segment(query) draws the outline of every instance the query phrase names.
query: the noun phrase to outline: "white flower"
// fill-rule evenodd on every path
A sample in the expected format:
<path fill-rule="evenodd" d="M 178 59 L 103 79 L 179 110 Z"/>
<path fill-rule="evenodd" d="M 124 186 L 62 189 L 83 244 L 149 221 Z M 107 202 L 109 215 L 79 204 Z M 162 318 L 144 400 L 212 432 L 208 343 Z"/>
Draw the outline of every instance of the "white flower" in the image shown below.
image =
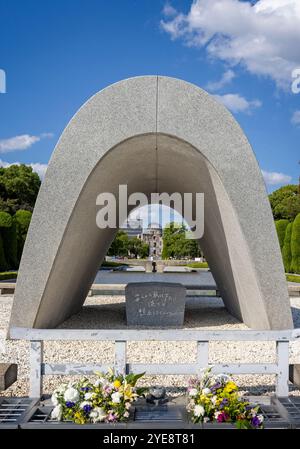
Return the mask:
<path fill-rule="evenodd" d="M 194 397 L 197 395 L 198 391 L 196 388 L 191 388 L 189 391 L 189 396 Z"/>
<path fill-rule="evenodd" d="M 87 400 L 92 399 L 92 398 L 94 394 L 95 393 L 89 392 L 87 392 L 84 397 L 86 401 Z"/>
<path fill-rule="evenodd" d="M 264 419 L 263 415 L 259 414 L 260 415 L 257 415 L 258 420 L 259 418 L 259 420 L 261 424 L 264 420 Z"/>
<path fill-rule="evenodd" d="M 129 416 L 129 412 L 127 411 L 125 411 L 123 415 L 125 417 L 123 418 L 128 418 Z"/>
<path fill-rule="evenodd" d="M 111 397 L 113 403 L 120 403 L 121 395 L 119 392 L 116 392 L 112 394 Z"/>
<path fill-rule="evenodd" d="M 68 384 L 66 383 L 64 383 L 60 385 L 56 390 L 56 392 L 63 394 L 66 390 L 68 388 Z"/>
<path fill-rule="evenodd" d="M 215 395 L 211 397 L 211 401 L 213 405 L 215 405 L 217 400 L 217 396 Z"/>
<path fill-rule="evenodd" d="M 51 415 L 51 419 L 61 421 L 62 419 L 62 409 L 61 405 L 57 405 L 52 411 Z"/>
<path fill-rule="evenodd" d="M 214 413 L 214 417 L 217 421 L 219 415 L 223 413 L 222 412 L 218 411 Z"/>
<path fill-rule="evenodd" d="M 125 407 L 128 411 L 131 407 L 131 406 L 130 402 L 126 402 L 125 405 Z"/>
<path fill-rule="evenodd" d="M 102 421 L 104 421 L 107 415 L 106 414 L 103 408 L 99 407 L 95 407 L 91 413 L 90 412 L 90 417 L 94 423 Z"/>
<path fill-rule="evenodd" d="M 98 387 L 98 386 L 103 384 L 106 380 L 105 378 L 101 377 L 100 377 L 94 382 L 94 386 Z"/>
<path fill-rule="evenodd" d="M 197 417 L 203 416 L 205 412 L 204 407 L 200 405 L 196 405 L 194 409 L 194 415 Z"/>
<path fill-rule="evenodd" d="M 51 399 L 51 401 L 54 406 L 57 406 L 59 404 L 58 397 L 58 392 L 56 391 L 52 394 Z"/>
<path fill-rule="evenodd" d="M 68 387 L 64 394 L 64 400 L 67 402 L 77 402 L 79 399 L 79 393 L 76 389 L 72 387 Z"/>
<path fill-rule="evenodd" d="M 209 417 L 205 417 L 203 420 L 205 424 L 206 423 L 210 421 Z"/>
<path fill-rule="evenodd" d="M 92 406 L 92 403 L 88 401 L 83 401 L 82 403 L 81 401 L 80 408 L 82 409 L 86 406 Z"/>
<path fill-rule="evenodd" d="M 207 395 L 211 393 L 211 390 L 209 388 L 205 388 L 202 390 L 202 394 L 205 395 Z"/>

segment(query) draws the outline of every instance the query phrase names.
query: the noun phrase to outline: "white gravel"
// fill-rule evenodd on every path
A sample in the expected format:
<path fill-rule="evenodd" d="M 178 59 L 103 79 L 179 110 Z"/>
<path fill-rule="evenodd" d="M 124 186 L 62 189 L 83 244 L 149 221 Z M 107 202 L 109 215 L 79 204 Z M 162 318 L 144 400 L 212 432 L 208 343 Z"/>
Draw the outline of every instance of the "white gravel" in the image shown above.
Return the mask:
<path fill-rule="evenodd" d="M 125 309 L 124 296 L 94 296 L 87 299 L 81 311 L 63 323 L 62 328 L 125 328 Z M 55 362 L 82 362 L 113 364 L 114 344 L 110 342 L 56 342 L 44 342 L 44 361 Z M 195 361 L 196 349 L 196 342 L 129 342 L 128 347 L 128 362 L 177 363 L 186 363 Z M 212 342 L 209 346 L 211 363 L 242 362 L 254 363 L 275 361 L 275 342 Z M 244 329 L 248 327 L 233 318 L 217 300 L 211 298 L 204 301 L 200 307 L 192 303 L 186 307 L 184 328 L 203 329 Z M 18 381 L 0 395 L 13 396 L 28 396 L 28 342 L 22 341 L 6 341 L 6 353 L 0 355 L 0 362 L 14 362 L 18 364 Z M 271 394 L 274 390 L 274 375 L 243 375 L 236 378 L 241 387 L 252 394 Z M 146 385 L 163 385 L 168 387 L 168 391 L 177 394 L 182 392 L 187 383 L 187 376 L 146 376 L 142 383 Z M 8 325 L 13 296 L 0 296 L 0 330 L 6 330 Z M 45 376 L 44 385 L 44 393 L 51 393 L 56 386 L 67 377 L 53 376 Z M 293 297 L 291 303 L 295 326 L 300 328 L 300 298 Z M 300 363 L 300 342 L 291 342 L 290 347 L 290 363 Z M 300 395 L 300 390 L 292 386 L 290 394 Z"/>

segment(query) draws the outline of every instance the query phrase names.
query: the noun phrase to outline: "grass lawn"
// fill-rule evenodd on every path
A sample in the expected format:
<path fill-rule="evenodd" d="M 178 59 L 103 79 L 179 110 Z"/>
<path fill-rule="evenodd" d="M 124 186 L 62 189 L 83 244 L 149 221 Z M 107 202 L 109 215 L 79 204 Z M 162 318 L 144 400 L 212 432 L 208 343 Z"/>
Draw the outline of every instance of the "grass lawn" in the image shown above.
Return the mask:
<path fill-rule="evenodd" d="M 286 275 L 286 277 L 287 281 L 292 282 L 300 283 L 300 276 L 298 275 Z"/>
<path fill-rule="evenodd" d="M 0 272 L 0 282 L 1 280 L 5 280 L 16 279 L 17 277 L 17 273 L 16 271 L 12 271 L 10 272 Z"/>
<path fill-rule="evenodd" d="M 209 268 L 207 262 L 193 262 L 188 264 L 185 266 L 192 268 Z"/>

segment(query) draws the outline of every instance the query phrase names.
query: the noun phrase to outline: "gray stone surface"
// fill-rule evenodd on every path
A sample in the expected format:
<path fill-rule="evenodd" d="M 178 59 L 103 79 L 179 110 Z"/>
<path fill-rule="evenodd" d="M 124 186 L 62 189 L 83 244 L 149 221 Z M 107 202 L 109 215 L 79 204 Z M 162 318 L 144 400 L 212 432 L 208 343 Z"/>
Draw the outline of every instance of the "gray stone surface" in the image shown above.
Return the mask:
<path fill-rule="evenodd" d="M 46 176 L 38 196 L 21 262 L 10 325 L 34 327 L 54 327 L 81 308 L 98 269 L 115 234 L 115 230 L 99 230 L 96 225 L 96 196 L 102 192 L 117 192 L 119 184 L 128 184 L 128 194 L 138 191 L 148 195 L 152 192 L 205 192 L 205 231 L 201 243 L 224 302 L 230 312 L 251 327 L 263 329 L 290 328 L 292 324 L 288 295 L 277 237 L 263 179 L 253 152 L 242 130 L 229 112 L 202 89 L 183 81 L 165 77 L 148 76 L 128 79 L 115 84 L 94 95 L 75 115 L 61 136 L 50 161 Z"/>
<path fill-rule="evenodd" d="M 186 297 L 186 289 L 180 284 L 160 282 L 150 282 L 148 283 L 131 283 L 127 285 L 125 289 L 126 305 L 126 314 L 127 324 L 131 326 L 140 325 L 150 327 L 158 327 L 179 326 L 183 326 Z"/>

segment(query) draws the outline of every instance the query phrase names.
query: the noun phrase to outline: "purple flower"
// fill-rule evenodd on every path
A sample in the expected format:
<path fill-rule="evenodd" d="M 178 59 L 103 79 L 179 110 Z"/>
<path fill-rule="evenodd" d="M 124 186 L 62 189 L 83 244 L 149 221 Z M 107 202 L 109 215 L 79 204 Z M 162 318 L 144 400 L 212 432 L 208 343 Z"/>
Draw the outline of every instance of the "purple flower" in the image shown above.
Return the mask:
<path fill-rule="evenodd" d="M 87 392 L 92 388 L 90 387 L 82 387 L 81 390 L 85 392 Z"/>
<path fill-rule="evenodd" d="M 228 399 L 227 398 L 223 398 L 221 404 L 220 402 L 220 406 L 219 406 L 221 409 L 228 404 Z"/>
<path fill-rule="evenodd" d="M 211 391 L 215 392 L 215 391 L 221 387 L 221 384 L 219 382 L 215 383 L 211 388 L 210 386 Z"/>
<path fill-rule="evenodd" d="M 251 421 L 252 426 L 257 427 L 259 427 L 261 423 L 259 418 L 256 416 L 254 416 Z"/>
<path fill-rule="evenodd" d="M 67 407 L 70 408 L 74 407 L 75 405 L 75 403 L 70 401 L 67 401 L 66 404 Z"/>
<path fill-rule="evenodd" d="M 224 422 L 228 419 L 228 415 L 225 413 L 223 412 L 219 414 L 217 418 L 217 420 L 219 423 Z"/>
<path fill-rule="evenodd" d="M 90 405 L 85 405 L 83 408 L 84 412 L 87 414 L 92 410 L 92 406 Z"/>

